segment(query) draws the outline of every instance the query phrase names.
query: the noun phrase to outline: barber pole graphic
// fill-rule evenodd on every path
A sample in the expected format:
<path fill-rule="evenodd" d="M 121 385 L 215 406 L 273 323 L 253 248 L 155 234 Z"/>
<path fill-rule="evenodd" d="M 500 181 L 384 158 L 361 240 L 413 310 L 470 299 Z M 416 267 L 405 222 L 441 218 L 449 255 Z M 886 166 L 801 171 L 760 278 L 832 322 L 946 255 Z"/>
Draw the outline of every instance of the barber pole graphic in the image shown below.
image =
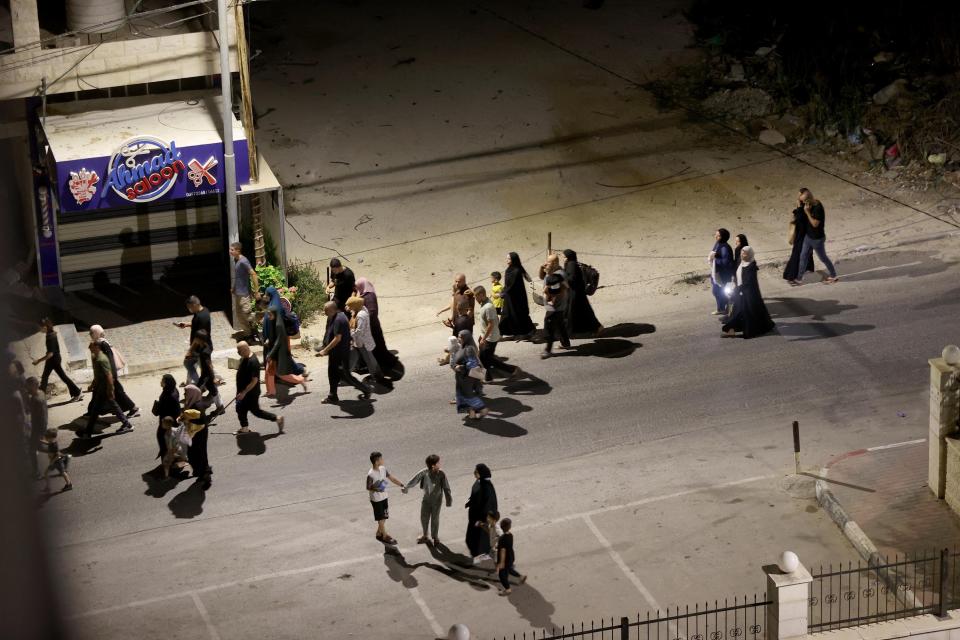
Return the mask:
<path fill-rule="evenodd" d="M 99 183 L 100 179 L 96 171 L 89 171 L 84 168 L 79 171 L 74 172 L 70 171 L 70 178 L 68 185 L 70 192 L 79 206 L 90 201 L 96 193 L 97 189 L 96 185 Z"/>
<path fill-rule="evenodd" d="M 218 165 L 218 161 L 211 155 L 202 166 L 197 159 L 193 159 L 188 162 L 189 171 L 188 172 L 188 177 L 192 182 L 195 188 L 201 187 L 205 179 L 209 185 L 212 186 L 217 184 L 217 178 L 210 172 L 214 167 Z"/>

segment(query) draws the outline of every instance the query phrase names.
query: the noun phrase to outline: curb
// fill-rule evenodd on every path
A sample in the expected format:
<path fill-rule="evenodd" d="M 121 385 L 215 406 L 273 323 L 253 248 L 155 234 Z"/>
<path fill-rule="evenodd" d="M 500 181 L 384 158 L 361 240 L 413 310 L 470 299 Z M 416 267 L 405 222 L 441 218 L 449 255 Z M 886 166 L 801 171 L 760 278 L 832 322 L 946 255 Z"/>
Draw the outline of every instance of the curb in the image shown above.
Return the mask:
<path fill-rule="evenodd" d="M 869 563 L 877 561 L 879 557 L 878 549 L 857 523 L 851 519 L 843 507 L 827 485 L 828 467 L 820 467 L 819 477 L 815 483 L 816 496 L 819 504 L 830 516 L 862 558 Z"/>

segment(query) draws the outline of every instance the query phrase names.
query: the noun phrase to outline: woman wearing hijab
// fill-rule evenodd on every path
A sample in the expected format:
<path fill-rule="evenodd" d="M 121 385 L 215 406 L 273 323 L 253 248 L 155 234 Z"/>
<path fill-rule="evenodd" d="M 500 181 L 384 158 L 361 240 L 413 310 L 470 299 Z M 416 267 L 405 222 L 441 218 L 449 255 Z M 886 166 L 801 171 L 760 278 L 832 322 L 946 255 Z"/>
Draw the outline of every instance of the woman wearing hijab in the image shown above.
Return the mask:
<path fill-rule="evenodd" d="M 788 242 L 792 245 L 791 254 L 785 266 L 783 273 L 783 279 L 788 281 L 796 280 L 799 275 L 799 263 L 805 236 L 806 236 L 808 225 L 807 217 L 804 210 L 804 203 L 798 199 L 797 206 L 792 213 L 792 218 L 790 222 L 790 232 Z M 808 272 L 815 272 L 812 254 L 807 269 Z"/>
<path fill-rule="evenodd" d="M 586 284 L 576 252 L 570 249 L 565 249 L 563 253 L 565 257 L 564 271 L 569 289 L 567 293 L 567 320 L 569 334 L 599 334 L 603 328 L 595 315 L 586 293 Z"/>
<path fill-rule="evenodd" d="M 774 328 L 774 324 L 770 317 L 763 301 L 758 282 L 758 267 L 754 259 L 754 251 L 750 246 L 744 246 L 741 252 L 741 263 L 736 272 L 736 281 L 737 287 L 733 296 L 733 312 L 728 321 L 722 328 L 724 337 L 734 337 L 736 332 L 742 332 L 743 338 L 750 338 L 766 334 Z"/>
<path fill-rule="evenodd" d="M 482 462 L 476 465 L 474 473 L 475 481 L 471 489 L 470 497 L 464 507 L 468 509 L 468 523 L 465 542 L 473 559 L 490 552 L 490 537 L 484 526 L 489 512 L 498 512 L 498 504 L 496 492 L 491 480 L 492 474 L 488 466 Z"/>
<path fill-rule="evenodd" d="M 119 379 L 118 370 L 125 366 L 120 355 L 119 350 L 115 350 L 105 337 L 105 332 L 101 325 L 91 325 L 89 333 L 92 342 L 99 343 L 101 352 L 106 355 L 110 364 L 114 385 L 114 392 L 115 398 L 121 410 L 125 412 L 127 418 L 132 418 L 139 415 L 139 408 L 126 393 Z M 122 363 L 118 366 L 118 359 Z"/>
<path fill-rule="evenodd" d="M 180 399 L 177 384 L 173 376 L 169 374 L 165 374 L 162 378 L 161 383 L 162 391 L 157 401 L 155 402 L 153 410 L 154 415 L 158 417 L 157 439 L 159 448 L 159 453 L 158 458 L 163 458 L 166 454 L 167 449 L 166 444 L 165 431 L 163 427 L 163 419 L 169 417 L 176 420 L 180 414 Z"/>
<path fill-rule="evenodd" d="M 384 376 L 373 354 L 373 350 L 375 346 L 371 328 L 370 314 L 365 305 L 364 299 L 358 296 L 352 296 L 346 300 L 345 306 L 352 317 L 350 321 L 351 335 L 351 344 L 350 366 L 351 370 L 356 370 L 358 362 L 362 359 L 366 366 L 369 373 L 380 384 L 388 388 L 393 388 L 393 382 Z"/>
<path fill-rule="evenodd" d="M 504 284 L 502 293 L 503 307 L 500 322 L 501 335 L 528 338 L 534 333 L 534 326 L 530 317 L 525 281 L 530 282 L 531 278 L 524 268 L 516 251 L 508 254 L 507 266 L 504 276 Z"/>
<path fill-rule="evenodd" d="M 734 250 L 734 266 L 735 270 L 738 269 L 741 263 L 741 254 L 743 248 L 749 245 L 749 243 L 746 235 L 741 233 L 737 235 Z"/>
<path fill-rule="evenodd" d="M 365 278 L 361 277 L 356 280 L 355 286 L 357 295 L 364 299 L 364 303 L 370 317 L 370 327 L 375 345 L 373 354 L 384 374 L 390 375 L 398 365 L 399 361 L 395 355 L 389 351 L 386 345 L 382 327 L 379 320 L 379 312 L 377 295 L 373 284 Z"/>
<path fill-rule="evenodd" d="M 208 460 L 207 444 L 209 427 L 211 416 L 207 416 L 205 411 L 214 400 L 208 395 L 205 399 L 199 386 L 188 384 L 184 389 L 183 413 L 189 410 L 195 410 L 199 412 L 199 417 L 189 420 L 198 425 L 203 424 L 202 428 L 192 434 L 192 440 L 187 453 L 188 461 L 193 471 L 194 477 L 203 478 L 209 483 L 212 470 Z"/>
<path fill-rule="evenodd" d="M 457 340 L 459 348 L 451 357 L 450 367 L 455 371 L 456 389 L 456 404 L 458 413 L 468 412 L 470 419 L 482 418 L 487 415 L 489 411 L 481 398 L 482 380 L 470 375 L 470 370 L 480 366 L 479 354 L 471 332 L 464 330 L 458 335 Z"/>
<path fill-rule="evenodd" d="M 286 331 L 283 309 L 272 306 L 268 308 L 265 320 L 269 319 L 272 329 L 270 339 L 265 342 L 264 349 L 264 358 L 266 362 L 266 375 L 267 397 L 276 397 L 276 378 L 292 386 L 301 385 L 304 391 L 307 392 L 306 377 L 295 372 L 299 369 L 291 356 L 290 339 Z"/>

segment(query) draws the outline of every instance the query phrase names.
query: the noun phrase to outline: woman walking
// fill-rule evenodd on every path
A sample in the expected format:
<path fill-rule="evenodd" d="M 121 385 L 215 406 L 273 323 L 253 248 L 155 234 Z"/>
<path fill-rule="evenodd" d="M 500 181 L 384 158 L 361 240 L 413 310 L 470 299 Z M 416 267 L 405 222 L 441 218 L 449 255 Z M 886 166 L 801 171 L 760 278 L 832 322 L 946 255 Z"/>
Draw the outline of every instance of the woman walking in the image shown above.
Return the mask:
<path fill-rule="evenodd" d="M 743 338 L 750 338 L 766 334 L 774 328 L 774 323 L 770 317 L 763 301 L 758 282 L 758 267 L 755 262 L 753 249 L 748 246 L 744 246 L 741 253 L 741 263 L 736 272 L 736 280 L 737 286 L 733 298 L 733 311 L 728 321 L 722 328 L 724 337 L 734 337 L 736 332 L 742 332 Z"/>
<path fill-rule="evenodd" d="M 504 284 L 502 294 L 503 308 L 500 320 L 500 326 L 501 334 L 505 336 L 514 336 L 520 339 L 531 337 L 534 331 L 534 326 L 529 314 L 529 307 L 525 281 L 530 282 L 531 278 L 524 268 L 516 251 L 508 254 L 507 266 L 504 276 Z"/>
<path fill-rule="evenodd" d="M 797 206 L 792 213 L 792 218 L 789 225 L 788 243 L 792 245 L 791 253 L 783 272 L 783 279 L 789 281 L 796 280 L 799 275 L 799 264 L 805 237 L 807 233 L 808 223 L 804 208 L 804 203 L 798 199 Z M 806 271 L 815 272 L 813 258 L 812 254 Z"/>
<path fill-rule="evenodd" d="M 158 425 L 156 434 L 159 450 L 158 458 L 163 459 L 167 451 L 165 430 L 163 426 L 163 420 L 168 417 L 176 420 L 180 414 L 180 399 L 177 384 L 173 376 L 166 373 L 162 378 L 161 383 L 162 391 L 153 408 L 153 414 L 158 417 Z"/>
<path fill-rule="evenodd" d="M 749 243 L 746 235 L 741 233 L 736 236 L 736 241 L 734 249 L 734 270 L 738 269 L 741 263 L 741 256 L 743 248 L 749 245 Z"/>
<path fill-rule="evenodd" d="M 370 375 L 380 384 L 388 388 L 392 388 L 392 382 L 384 376 L 373 354 L 373 350 L 375 346 L 371 328 L 370 316 L 363 299 L 358 296 L 352 296 L 346 300 L 346 307 L 352 315 L 351 324 L 351 336 L 352 348 L 350 358 L 350 369 L 355 371 L 361 358 L 364 362 Z"/>
<path fill-rule="evenodd" d="M 39 390 L 46 393 L 50 373 L 54 371 L 67 387 L 72 402 L 82 400 L 82 393 L 79 387 L 67 376 L 62 367 L 62 360 L 59 345 L 58 338 L 51 320 L 45 317 L 40 320 L 40 329 L 45 335 L 45 346 L 46 352 L 43 357 L 33 361 L 34 367 L 42 362 L 44 363 Z"/>
<path fill-rule="evenodd" d="M 373 355 L 385 375 L 391 375 L 399 363 L 398 358 L 388 350 L 379 318 L 378 298 L 373 284 L 365 278 L 361 277 L 356 280 L 355 286 L 357 295 L 363 298 L 365 307 L 370 315 L 370 328 L 375 345 L 373 351 Z"/>
<path fill-rule="evenodd" d="M 209 395 L 204 399 L 200 386 L 188 385 L 184 389 L 184 406 L 181 415 L 185 418 L 184 423 L 188 422 L 198 425 L 203 425 L 199 431 L 189 429 L 192 433 L 191 440 L 187 453 L 187 458 L 195 478 L 203 478 L 208 485 L 213 472 L 209 463 L 207 446 L 209 426 L 212 416 L 205 415 L 206 409 L 214 402 L 219 403 L 219 395 L 214 398 Z M 187 410 L 196 410 L 199 415 L 192 415 L 188 418 Z M 203 362 L 201 359 L 201 379 L 203 376 L 202 370 Z"/>
<path fill-rule="evenodd" d="M 492 480 L 492 474 L 488 466 L 482 462 L 476 465 L 474 473 L 475 481 L 472 487 L 470 496 L 464 507 L 468 509 L 468 522 L 465 541 L 471 556 L 476 559 L 480 556 L 490 553 L 490 536 L 484 527 L 489 513 L 498 511 L 498 504 L 496 492 Z"/>
<path fill-rule="evenodd" d="M 479 354 L 471 332 L 465 330 L 460 332 L 457 339 L 459 349 L 451 355 L 450 367 L 455 371 L 456 389 L 456 405 L 458 413 L 468 413 L 471 419 L 481 418 L 490 413 L 481 397 L 482 385 L 482 379 L 475 377 L 471 374 L 471 370 L 480 366 Z"/>
<path fill-rule="evenodd" d="M 290 339 L 286 329 L 284 318 L 284 311 L 279 298 L 279 294 L 274 287 L 268 287 L 266 291 L 271 300 L 264 318 L 264 359 L 266 363 L 265 379 L 267 390 L 266 397 L 272 398 L 276 396 L 276 378 L 292 386 L 299 385 L 307 392 L 306 377 L 297 373 L 298 368 L 291 355 Z"/>
<path fill-rule="evenodd" d="M 589 334 L 599 335 L 603 328 L 595 315 L 586 293 L 586 284 L 576 252 L 570 249 L 565 249 L 563 253 L 565 257 L 564 271 L 569 289 L 567 305 L 567 322 L 570 335 Z"/>

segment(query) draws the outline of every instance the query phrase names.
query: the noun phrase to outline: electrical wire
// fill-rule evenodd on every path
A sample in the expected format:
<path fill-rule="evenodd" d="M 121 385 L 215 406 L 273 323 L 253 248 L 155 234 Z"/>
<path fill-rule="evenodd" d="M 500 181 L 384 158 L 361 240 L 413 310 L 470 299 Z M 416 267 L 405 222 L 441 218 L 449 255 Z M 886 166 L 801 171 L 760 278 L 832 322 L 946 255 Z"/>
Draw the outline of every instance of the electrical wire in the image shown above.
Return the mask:
<path fill-rule="evenodd" d="M 960 224 L 941 217 L 840 175 L 774 145 L 763 143 L 733 126 L 721 118 L 705 112 L 700 109 L 677 99 L 678 106 L 690 114 L 712 123 L 753 143 L 761 145 L 783 156 L 840 181 L 950 226 L 960 229 Z M 644 85 L 558 43 L 535 31 L 508 18 L 485 6 L 475 5 L 479 9 L 504 22 L 553 47 L 637 88 L 643 89 Z"/>

